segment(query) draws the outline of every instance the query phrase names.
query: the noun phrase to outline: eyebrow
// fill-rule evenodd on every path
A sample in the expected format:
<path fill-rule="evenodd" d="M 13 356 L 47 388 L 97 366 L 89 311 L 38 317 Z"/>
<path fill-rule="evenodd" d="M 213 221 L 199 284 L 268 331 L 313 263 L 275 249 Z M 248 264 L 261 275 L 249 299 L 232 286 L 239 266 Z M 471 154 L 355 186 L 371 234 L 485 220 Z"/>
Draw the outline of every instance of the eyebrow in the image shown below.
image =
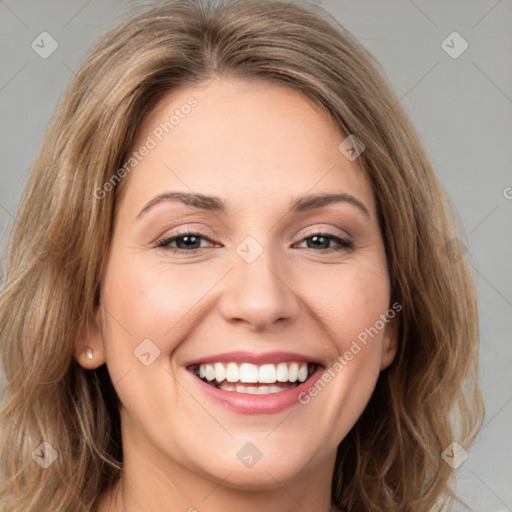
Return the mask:
<path fill-rule="evenodd" d="M 227 209 L 226 203 L 221 198 L 197 193 L 171 192 L 167 192 L 158 195 L 149 201 L 141 210 L 137 216 L 139 218 L 150 209 L 161 202 L 171 201 L 177 201 L 188 206 L 199 209 L 214 212 L 225 213 Z M 369 211 L 363 203 L 352 195 L 345 193 L 339 193 L 327 194 L 312 194 L 293 199 L 290 204 L 289 209 L 290 213 L 310 211 L 330 204 L 342 202 L 347 203 L 356 207 L 367 216 L 370 217 Z"/>

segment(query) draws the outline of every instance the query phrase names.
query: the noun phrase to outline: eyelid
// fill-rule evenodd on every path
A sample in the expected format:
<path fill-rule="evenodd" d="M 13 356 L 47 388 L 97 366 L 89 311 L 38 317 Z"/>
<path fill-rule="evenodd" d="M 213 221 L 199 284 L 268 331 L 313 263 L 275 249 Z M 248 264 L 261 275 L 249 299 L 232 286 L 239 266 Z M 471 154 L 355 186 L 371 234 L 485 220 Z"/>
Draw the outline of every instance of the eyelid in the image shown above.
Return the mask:
<path fill-rule="evenodd" d="M 316 227 L 306 228 L 306 231 L 300 236 L 304 237 L 317 234 L 321 232 L 322 233 L 329 234 L 335 236 L 348 238 L 353 239 L 352 235 L 348 232 L 339 228 L 334 228 L 328 227 L 326 228 Z"/>
<path fill-rule="evenodd" d="M 340 239 L 348 244 L 355 245 L 355 239 L 352 234 L 345 230 L 340 228 L 330 226 L 323 228 L 317 225 L 314 227 L 310 227 L 306 228 L 306 231 L 301 233 L 300 237 L 300 242 L 302 242 L 307 238 L 320 234 L 329 236 Z"/>
<path fill-rule="evenodd" d="M 172 229 L 172 228 L 165 231 L 165 233 L 161 235 L 156 239 L 155 244 L 159 241 L 171 238 L 193 234 L 199 235 L 204 238 L 206 238 L 213 242 L 216 237 L 209 229 L 201 225 L 197 227 L 193 225 L 186 225 L 188 226 Z"/>

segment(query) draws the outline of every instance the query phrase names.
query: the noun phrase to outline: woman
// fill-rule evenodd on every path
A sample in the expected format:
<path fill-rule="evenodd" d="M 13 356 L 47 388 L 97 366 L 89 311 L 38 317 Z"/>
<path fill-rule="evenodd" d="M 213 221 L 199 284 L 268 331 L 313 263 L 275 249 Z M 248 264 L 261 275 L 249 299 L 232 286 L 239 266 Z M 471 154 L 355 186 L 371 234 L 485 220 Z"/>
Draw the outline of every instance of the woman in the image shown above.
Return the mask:
<path fill-rule="evenodd" d="M 477 379 L 478 322 L 474 287 L 467 265 L 452 241 L 456 237 L 444 194 L 414 130 L 367 53 L 348 33 L 309 9 L 282 2 L 253 0 L 219 3 L 170 1 L 138 14 L 110 31 L 90 54 L 71 83 L 42 142 L 7 249 L 0 312 L 1 351 L 6 380 L 1 420 L 3 482 L 0 494 L 4 511 L 115 511 L 240 510 L 437 511 L 450 504 L 449 480 L 454 468 L 444 457 L 467 450 L 479 427 L 483 410 Z"/>

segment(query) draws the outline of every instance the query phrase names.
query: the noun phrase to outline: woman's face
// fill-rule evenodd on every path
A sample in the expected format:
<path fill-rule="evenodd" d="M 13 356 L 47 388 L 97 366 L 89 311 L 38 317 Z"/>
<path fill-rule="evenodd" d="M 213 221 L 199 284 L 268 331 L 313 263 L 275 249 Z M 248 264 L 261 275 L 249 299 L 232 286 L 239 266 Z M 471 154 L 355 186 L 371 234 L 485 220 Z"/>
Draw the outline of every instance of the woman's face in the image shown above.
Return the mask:
<path fill-rule="evenodd" d="M 387 264 L 372 189 L 356 157 L 338 148 L 346 137 L 313 103 L 291 89 L 267 83 L 218 78 L 208 85 L 183 88 L 167 96 L 144 122 L 134 147 L 137 163 L 126 179 L 117 212 L 106 269 L 102 279 L 98 323 L 102 327 L 88 341 L 102 357 L 89 364 L 105 362 L 120 399 L 125 464 L 136 464 L 140 471 L 156 471 L 164 475 L 191 474 L 238 488 L 261 488 L 316 475 L 332 475 L 336 448 L 364 410 L 381 370 L 392 362 L 396 346 L 393 325 L 385 316 L 391 306 Z"/>

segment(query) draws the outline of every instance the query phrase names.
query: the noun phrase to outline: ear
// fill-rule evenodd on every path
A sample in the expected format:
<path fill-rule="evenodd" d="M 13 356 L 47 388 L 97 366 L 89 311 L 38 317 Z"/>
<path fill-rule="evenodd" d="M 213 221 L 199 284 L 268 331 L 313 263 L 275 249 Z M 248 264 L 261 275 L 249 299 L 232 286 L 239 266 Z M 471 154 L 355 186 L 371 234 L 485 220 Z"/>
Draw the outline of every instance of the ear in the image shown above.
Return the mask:
<path fill-rule="evenodd" d="M 394 359 L 396 355 L 398 347 L 398 322 L 396 317 L 389 321 L 386 325 L 384 330 L 382 342 L 381 357 L 381 362 L 380 369 L 382 370 L 390 366 Z"/>
<path fill-rule="evenodd" d="M 80 366 L 88 370 L 94 370 L 106 362 L 101 325 L 101 306 L 98 305 L 94 316 L 79 335 L 75 343 L 75 358 Z"/>

